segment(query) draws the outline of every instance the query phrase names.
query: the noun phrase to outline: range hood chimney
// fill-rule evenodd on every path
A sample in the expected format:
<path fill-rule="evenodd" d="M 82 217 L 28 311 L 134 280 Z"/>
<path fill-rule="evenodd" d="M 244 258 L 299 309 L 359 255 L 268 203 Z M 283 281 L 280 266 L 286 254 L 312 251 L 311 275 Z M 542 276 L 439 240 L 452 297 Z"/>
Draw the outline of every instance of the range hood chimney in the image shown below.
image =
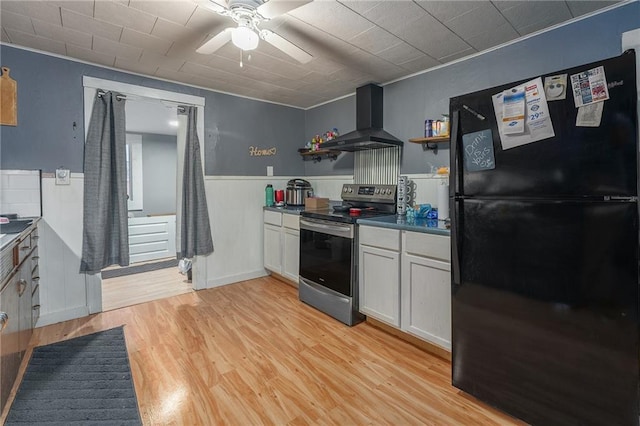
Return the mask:
<path fill-rule="evenodd" d="M 383 88 L 374 84 L 369 84 L 356 89 L 356 130 L 343 135 L 337 138 L 322 144 L 322 149 L 327 149 L 352 152 L 357 151 L 376 149 L 402 146 L 403 142 L 387 132 L 382 128 L 383 124 Z"/>

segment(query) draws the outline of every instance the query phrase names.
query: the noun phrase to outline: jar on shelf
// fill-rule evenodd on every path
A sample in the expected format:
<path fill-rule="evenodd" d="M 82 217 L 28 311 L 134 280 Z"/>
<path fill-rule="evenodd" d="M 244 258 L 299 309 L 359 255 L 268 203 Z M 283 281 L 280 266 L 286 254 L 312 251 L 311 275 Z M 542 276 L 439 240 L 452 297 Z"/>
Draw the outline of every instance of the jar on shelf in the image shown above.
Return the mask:
<path fill-rule="evenodd" d="M 443 114 L 442 116 L 442 120 L 440 136 L 447 137 L 449 136 L 450 130 L 450 125 L 449 114 Z"/>

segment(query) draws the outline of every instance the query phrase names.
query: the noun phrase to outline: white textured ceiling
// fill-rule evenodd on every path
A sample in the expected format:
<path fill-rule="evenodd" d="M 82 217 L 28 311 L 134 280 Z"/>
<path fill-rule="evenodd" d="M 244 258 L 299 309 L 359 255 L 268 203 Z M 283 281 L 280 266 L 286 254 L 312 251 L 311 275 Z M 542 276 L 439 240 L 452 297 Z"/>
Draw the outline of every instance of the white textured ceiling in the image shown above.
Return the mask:
<path fill-rule="evenodd" d="M 239 65 L 241 51 L 230 42 L 212 55 L 195 54 L 195 49 L 211 36 L 234 24 L 229 18 L 218 15 L 202 5 L 208 0 L 18 0 L 0 0 L 1 41 L 133 72 L 254 98 L 305 108 L 354 92 L 355 88 L 370 82 L 383 83 L 464 57 L 611 5 L 618 1 L 501 1 L 315 0 L 262 24 L 311 54 L 315 58 L 304 66 L 262 40 L 241 69 Z"/>

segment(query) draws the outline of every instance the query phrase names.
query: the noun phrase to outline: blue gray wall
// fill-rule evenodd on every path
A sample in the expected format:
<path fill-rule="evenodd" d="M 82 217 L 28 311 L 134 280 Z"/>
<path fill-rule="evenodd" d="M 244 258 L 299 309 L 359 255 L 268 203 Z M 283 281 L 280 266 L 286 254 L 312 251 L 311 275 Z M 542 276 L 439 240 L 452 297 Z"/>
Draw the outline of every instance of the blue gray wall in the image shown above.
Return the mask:
<path fill-rule="evenodd" d="M 176 210 L 176 185 L 177 155 L 177 137 L 171 135 L 149 134 L 142 134 L 142 156 L 143 178 L 143 211 L 135 216 L 154 215 L 168 213 L 174 214 Z"/>
<path fill-rule="evenodd" d="M 307 111 L 305 119 L 306 126 L 305 133 L 305 141 L 310 141 L 314 136 L 336 128 L 340 134 L 344 134 L 354 130 L 356 118 L 355 109 L 355 95 L 317 107 Z M 338 156 L 337 160 L 333 161 L 325 159 L 319 162 L 305 161 L 305 175 L 309 176 L 328 175 L 352 175 L 354 162 L 353 153 L 344 152 Z"/>
<path fill-rule="evenodd" d="M 62 165 L 74 172 L 83 172 L 84 125 L 82 76 L 88 76 L 205 97 L 205 172 L 209 175 L 266 175 L 266 165 L 273 165 L 277 175 L 299 175 L 304 173 L 304 167 L 296 150 L 304 144 L 304 111 L 296 109 L 143 77 L 28 51 L 0 44 L 1 65 L 11 68 L 11 76 L 18 83 L 18 127 L 0 126 L 0 167 L 4 169 L 40 169 L 50 173 Z M 277 147 L 277 156 L 256 159 L 247 155 L 251 145 Z"/>
<path fill-rule="evenodd" d="M 206 101 L 206 138 L 207 142 L 206 175 L 259 175 L 266 176 L 267 166 L 273 166 L 275 175 L 297 176 L 304 174 L 304 164 L 296 149 L 304 146 L 304 110 L 297 109 L 226 95 L 224 100 Z M 249 150 L 251 146 L 261 150 L 276 148 L 276 154 L 269 156 L 251 156 Z"/>
<path fill-rule="evenodd" d="M 472 58 L 384 86 L 384 128 L 405 142 L 401 169 L 401 173 L 431 173 L 436 167 L 449 165 L 449 144 L 441 145 L 437 155 L 423 151 L 421 145 L 408 143 L 409 138 L 422 137 L 424 133 L 424 119 L 429 118 L 437 119 L 448 112 L 449 98 L 455 96 L 530 77 L 615 56 L 621 54 L 621 33 L 640 27 L 640 2 L 634 2 L 517 42 Z M 309 110 L 306 114 L 306 137 L 320 129 L 334 127 L 333 123 L 342 123 L 349 113 L 348 108 L 352 108 L 351 117 L 355 116 L 355 101 L 350 97 L 353 106 L 344 104 L 349 101 L 344 99 Z M 319 168 L 328 166 L 323 164 L 319 166 L 307 166 L 307 174 L 332 174 L 340 174 L 335 163 L 330 170 Z M 354 117 L 351 125 L 351 131 L 355 125 Z"/>

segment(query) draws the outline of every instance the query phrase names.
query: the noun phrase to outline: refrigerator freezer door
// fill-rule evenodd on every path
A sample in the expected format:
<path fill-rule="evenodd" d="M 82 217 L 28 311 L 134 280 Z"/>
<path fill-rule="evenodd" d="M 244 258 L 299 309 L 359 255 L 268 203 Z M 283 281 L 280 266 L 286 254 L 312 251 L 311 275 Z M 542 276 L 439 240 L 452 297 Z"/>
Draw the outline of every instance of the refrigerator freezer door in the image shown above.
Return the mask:
<path fill-rule="evenodd" d="M 459 242 L 451 260 L 460 270 L 458 282 L 453 282 L 452 295 L 453 385 L 532 424 L 636 424 L 638 420 L 638 212 L 635 202 L 509 201 L 466 199 L 457 201 Z"/>
<path fill-rule="evenodd" d="M 455 176 L 457 194 L 467 196 L 489 196 L 493 197 L 514 196 L 564 197 L 613 195 L 620 196 L 635 196 L 637 192 L 637 124 L 636 113 L 637 105 L 635 75 L 635 54 L 631 52 L 612 59 L 557 72 L 550 75 L 568 74 L 568 79 L 573 74 L 603 65 L 609 86 L 610 99 L 604 102 L 602 121 L 600 127 L 576 127 L 577 110 L 570 89 L 565 100 L 549 101 L 548 106 L 556 137 L 505 150 L 502 149 L 491 96 L 518 84 L 513 83 L 463 96 L 452 98 L 450 105 L 452 117 L 455 112 L 459 113 L 458 150 L 451 149 L 457 154 L 457 161 L 452 160 L 452 176 Z M 488 129 L 492 132 L 495 161 L 495 170 L 469 171 L 464 167 L 464 150 L 461 145 L 463 135 L 481 131 Z"/>

